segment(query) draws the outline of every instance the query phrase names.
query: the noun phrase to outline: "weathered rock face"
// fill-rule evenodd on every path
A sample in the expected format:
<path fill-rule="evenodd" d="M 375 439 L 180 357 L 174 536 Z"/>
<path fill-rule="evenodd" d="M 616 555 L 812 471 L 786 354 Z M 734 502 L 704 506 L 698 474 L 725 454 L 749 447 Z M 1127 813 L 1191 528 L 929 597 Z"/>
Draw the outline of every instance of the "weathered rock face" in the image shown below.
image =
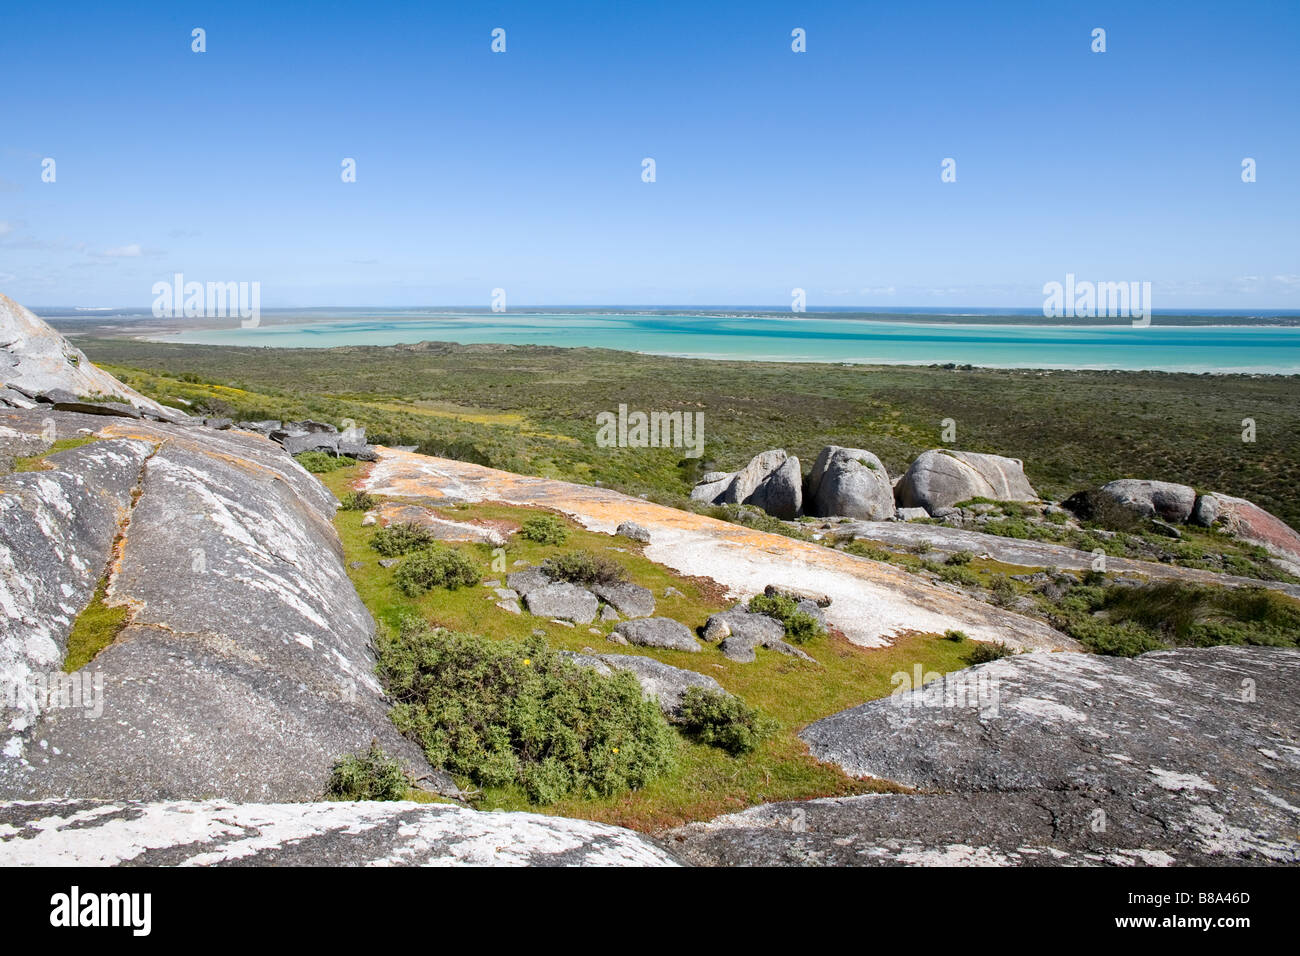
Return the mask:
<path fill-rule="evenodd" d="M 567 582 L 550 584 L 546 586 L 530 590 L 524 594 L 525 604 L 529 612 L 535 615 L 570 621 L 580 624 L 589 624 L 598 614 L 599 602 L 590 591 Z"/>
<path fill-rule="evenodd" d="M 893 486 L 885 467 L 878 457 L 869 451 L 832 445 L 823 448 L 816 461 L 808 480 L 809 513 L 821 516 L 843 516 L 865 520 L 884 520 L 893 516 L 895 511 Z"/>
<path fill-rule="evenodd" d="M 163 412 L 163 407 L 136 392 L 90 363 L 84 354 L 32 313 L 6 296 L 0 293 L 0 385 L 18 388 L 29 396 L 36 396 L 57 389 L 70 393 L 70 398 L 92 395 L 110 395 L 121 399 L 130 405 Z"/>
<path fill-rule="evenodd" d="M 80 672 L 78 707 L 62 702 L 12 717 L 0 757 L 0 799 L 35 799 L 66 796 L 145 800 L 220 796 L 233 799 L 302 800 L 320 795 L 334 759 L 367 748 L 372 738 L 418 773 L 431 773 L 419 749 L 396 734 L 373 669 L 372 622 L 346 575 L 331 518 L 337 503 L 276 444 L 250 434 L 118 419 L 99 419 L 101 441 L 52 457 L 56 470 L 4 478 L 6 587 L 27 605 L 5 619 L 0 655 L 30 672 L 58 670 L 66 652 L 68 631 L 108 567 L 107 604 L 127 608 L 127 624 L 114 641 Z M 35 408 L 23 413 L 37 422 L 63 414 Z M 39 577 L 23 566 L 39 561 Z"/>
<path fill-rule="evenodd" d="M 669 845 L 689 860 L 727 864 L 792 863 L 1202 864 L 1300 862 L 1294 807 L 1300 802 L 1300 651 L 1270 648 L 1220 647 L 1156 652 L 1130 659 L 1063 653 L 1016 656 L 950 675 L 914 691 L 863 705 L 811 724 L 802 734 L 816 757 L 837 763 L 852 775 L 881 777 L 937 794 L 875 796 L 768 806 L 681 831 Z"/>
<path fill-rule="evenodd" d="M 661 618 L 643 618 L 622 622 L 618 625 L 617 630 L 630 644 L 660 648 L 696 652 L 700 651 L 700 646 L 687 627 L 674 619 Z"/>
<path fill-rule="evenodd" d="M 1122 506 L 1144 517 L 1157 517 L 1174 522 L 1183 522 L 1191 517 L 1197 496 L 1195 490 L 1188 486 L 1168 482 L 1132 479 L 1121 479 L 1104 484 L 1099 490 Z"/>
<path fill-rule="evenodd" d="M 1275 516 L 1247 500 L 1217 493 L 1212 495 L 1204 495 L 1198 500 L 1211 499 L 1214 505 L 1206 504 L 1199 510 L 1203 518 L 1213 511 L 1214 516 L 1208 523 L 1220 523 L 1226 532 L 1244 541 L 1264 548 L 1278 557 L 1294 565 L 1300 565 L 1300 534 Z"/>
<path fill-rule="evenodd" d="M 590 591 L 613 607 L 623 617 L 629 618 L 646 617 L 653 615 L 656 604 L 653 593 L 647 588 L 631 583 L 603 584 L 591 584 Z"/>
<path fill-rule="evenodd" d="M 714 678 L 687 669 L 674 667 L 645 656 L 612 654 L 597 655 L 588 648 L 586 653 L 560 652 L 564 656 L 582 666 L 589 667 L 607 675 L 616 670 L 628 671 L 636 677 L 645 695 L 656 697 L 663 712 L 671 717 L 680 714 L 683 697 L 689 688 L 695 687 L 720 693 L 726 693 Z"/>
<path fill-rule="evenodd" d="M 1002 501 L 1032 501 L 1039 497 L 1024 475 L 1023 462 L 1001 456 L 943 449 L 935 449 L 923 453 L 914 461 L 895 488 L 896 502 L 900 508 L 923 508 L 932 515 L 936 509 L 950 507 L 960 502 L 979 497 Z"/>
<path fill-rule="evenodd" d="M 740 471 L 733 473 L 710 473 L 692 490 L 691 499 L 718 504 L 746 504 L 761 508 L 773 516 L 787 520 L 799 515 L 802 505 L 802 477 L 798 459 L 787 455 L 784 450 L 777 449 L 763 452 L 755 457 Z"/>
<path fill-rule="evenodd" d="M 166 866 L 187 865 L 338 866 L 505 865 L 528 866 L 675 866 L 669 854 L 633 831 L 587 821 L 523 813 L 476 812 L 454 806 L 405 802 L 239 803 L 220 801 L 188 802 L 105 802 L 71 800 L 0 804 L 0 866 Z"/>

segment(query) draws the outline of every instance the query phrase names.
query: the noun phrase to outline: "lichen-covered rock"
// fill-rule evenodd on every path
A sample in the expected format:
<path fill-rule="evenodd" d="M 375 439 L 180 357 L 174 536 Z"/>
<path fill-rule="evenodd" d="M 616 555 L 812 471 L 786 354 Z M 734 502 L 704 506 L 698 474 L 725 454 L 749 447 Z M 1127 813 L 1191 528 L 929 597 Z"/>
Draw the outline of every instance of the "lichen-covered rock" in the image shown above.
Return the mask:
<path fill-rule="evenodd" d="M 555 582 L 539 568 L 532 567 L 508 574 L 506 579 L 508 587 L 521 595 L 526 595 L 534 591 L 550 586 Z"/>
<path fill-rule="evenodd" d="M 158 413 L 167 412 L 162 406 L 126 386 L 91 363 L 84 354 L 31 312 L 6 296 L 0 294 L 0 384 L 17 388 L 31 397 L 62 390 L 72 402 L 82 396 L 107 395 L 119 398 L 132 406 L 148 408 Z"/>
<path fill-rule="evenodd" d="M 0 804 L 0 866 L 357 866 L 487 865 L 512 866 L 670 866 L 676 863 L 667 852 L 633 831 L 605 824 L 528 813 L 478 812 L 451 805 L 392 802 L 242 803 L 213 800 L 198 802 L 99 802 L 86 799 Z"/>
<path fill-rule="evenodd" d="M 616 530 L 615 534 L 643 543 L 649 543 L 651 539 L 650 532 L 640 525 L 634 522 L 627 521 L 619 524 Z"/>
<path fill-rule="evenodd" d="M 700 651 L 700 646 L 688 628 L 679 622 L 668 618 L 640 618 L 619 623 L 617 630 L 630 644 L 636 645 L 696 652 Z"/>
<path fill-rule="evenodd" d="M 1197 496 L 1195 490 L 1188 486 L 1169 482 L 1133 479 L 1121 479 L 1104 484 L 1099 491 L 1123 507 L 1145 517 L 1158 517 L 1168 521 L 1181 523 L 1191 517 Z"/>
<path fill-rule="evenodd" d="M 524 592 L 525 605 L 530 613 L 539 616 L 582 624 L 587 624 L 594 620 L 598 612 L 599 602 L 590 591 L 567 582 L 559 582 Z M 513 574 L 508 579 L 514 588 Z"/>
<path fill-rule="evenodd" d="M 592 584 L 590 589 L 594 594 L 614 607 L 621 616 L 627 618 L 647 617 L 654 614 L 656 604 L 653 592 L 646 588 L 632 583 L 617 583 L 615 584 Z"/>
<path fill-rule="evenodd" d="M 995 455 L 933 448 L 917 457 L 894 489 L 897 506 L 901 508 L 923 508 L 929 513 L 977 497 L 1000 501 L 1032 501 L 1039 497 L 1025 476 L 1022 461 Z"/>
<path fill-rule="evenodd" d="M 89 521 L 101 507 L 112 512 L 93 531 L 97 557 L 86 547 L 80 581 L 69 582 L 80 605 L 106 567 L 113 536 L 120 532 L 105 601 L 128 609 L 125 629 L 81 672 L 95 682 L 94 700 L 77 707 L 50 707 L 0 753 L 0 797 L 30 799 L 70 795 L 115 799 L 165 799 L 219 796 L 235 799 L 303 800 L 321 794 L 333 762 L 344 754 L 365 750 L 373 739 L 416 772 L 432 773 L 419 749 L 396 733 L 387 716 L 387 702 L 374 674 L 373 623 L 346 575 L 331 518 L 338 503 L 276 444 L 248 433 L 188 428 L 122 419 L 101 420 L 100 441 L 53 458 L 59 470 L 6 479 L 84 489 L 105 504 L 60 504 L 50 489 L 50 506 Z M 70 612 L 18 623 L 3 645 L 35 646 L 43 625 L 64 642 L 77 609 L 69 597 Z M 63 526 L 48 522 L 39 529 L 47 550 L 65 546 Z M 102 460 L 106 448 L 130 450 L 115 472 Z M 451 779 L 436 775 L 440 786 L 451 788 Z"/>
<path fill-rule="evenodd" d="M 884 520 L 893 516 L 895 509 L 893 485 L 883 464 L 877 456 L 870 451 L 831 445 L 822 449 L 809 476 L 807 510 L 812 514 L 823 516 L 844 516 L 866 520 Z"/>
<path fill-rule="evenodd" d="M 1300 803 L 1300 650 L 1256 647 L 1214 647 L 1153 652 L 1134 659 L 1067 653 L 1021 655 L 973 668 L 814 723 L 801 734 L 816 757 L 837 763 L 849 774 L 882 778 L 928 791 L 924 794 L 887 794 L 760 807 L 670 834 L 668 845 L 691 862 L 727 865 L 962 864 L 1029 865 L 1294 864 L 1300 861 L 1295 809 Z"/>
<path fill-rule="evenodd" d="M 1212 507 L 1214 516 L 1209 523 L 1217 523 L 1224 531 L 1245 542 L 1259 546 L 1293 565 L 1300 564 L 1300 534 L 1275 516 L 1247 500 L 1216 493 L 1212 495 L 1203 495 L 1198 501 L 1203 519 L 1208 516 Z M 1212 506 L 1208 502 L 1201 504 L 1206 499 L 1213 501 Z"/>

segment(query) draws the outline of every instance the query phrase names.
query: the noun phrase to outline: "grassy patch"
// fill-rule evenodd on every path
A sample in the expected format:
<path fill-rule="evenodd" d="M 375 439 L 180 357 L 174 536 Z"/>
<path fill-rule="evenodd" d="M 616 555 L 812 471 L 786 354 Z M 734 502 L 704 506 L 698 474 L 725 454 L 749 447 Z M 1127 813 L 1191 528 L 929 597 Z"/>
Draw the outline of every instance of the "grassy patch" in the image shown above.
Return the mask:
<path fill-rule="evenodd" d="M 107 576 L 100 581 L 88 606 L 77 616 L 69 635 L 63 670 L 70 673 L 82 668 L 113 642 L 128 622 L 129 611 L 126 607 L 115 607 L 105 604 L 107 581 Z"/>
<path fill-rule="evenodd" d="M 80 447 L 98 440 L 95 436 L 82 436 L 74 438 L 56 440 L 49 449 L 37 455 L 15 458 L 13 472 L 27 472 L 51 469 L 53 467 L 46 459 L 50 456 L 60 452 Z"/>

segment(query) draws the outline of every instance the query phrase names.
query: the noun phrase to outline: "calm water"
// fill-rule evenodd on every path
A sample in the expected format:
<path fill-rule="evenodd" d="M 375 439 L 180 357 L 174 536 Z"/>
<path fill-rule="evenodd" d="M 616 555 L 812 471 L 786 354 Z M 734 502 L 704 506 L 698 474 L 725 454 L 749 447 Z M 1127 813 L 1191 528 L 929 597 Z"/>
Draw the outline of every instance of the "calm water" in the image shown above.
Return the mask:
<path fill-rule="evenodd" d="M 284 347 L 332 347 L 350 345 L 388 345 L 432 340 L 462 343 L 499 343 L 604 348 L 668 355 L 726 359 L 897 364 L 956 363 L 998 367 L 1144 369 L 1179 371 L 1240 371 L 1300 373 L 1300 328 L 1160 326 L 1158 317 L 1152 327 L 1042 327 L 885 322 L 847 319 L 677 315 L 531 314 L 526 313 L 398 316 L 375 313 L 359 318 L 283 325 L 184 332 L 164 340 L 200 344 Z"/>

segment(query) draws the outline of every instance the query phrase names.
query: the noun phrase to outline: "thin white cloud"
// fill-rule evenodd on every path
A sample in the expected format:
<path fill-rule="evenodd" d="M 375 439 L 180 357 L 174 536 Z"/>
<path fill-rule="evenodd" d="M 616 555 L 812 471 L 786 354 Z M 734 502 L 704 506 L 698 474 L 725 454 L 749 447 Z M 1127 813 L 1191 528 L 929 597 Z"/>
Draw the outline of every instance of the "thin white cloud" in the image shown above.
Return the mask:
<path fill-rule="evenodd" d="M 141 247 L 138 243 L 133 243 L 127 245 L 111 248 L 104 251 L 103 256 L 110 258 L 135 258 L 140 257 L 143 253 Z"/>

